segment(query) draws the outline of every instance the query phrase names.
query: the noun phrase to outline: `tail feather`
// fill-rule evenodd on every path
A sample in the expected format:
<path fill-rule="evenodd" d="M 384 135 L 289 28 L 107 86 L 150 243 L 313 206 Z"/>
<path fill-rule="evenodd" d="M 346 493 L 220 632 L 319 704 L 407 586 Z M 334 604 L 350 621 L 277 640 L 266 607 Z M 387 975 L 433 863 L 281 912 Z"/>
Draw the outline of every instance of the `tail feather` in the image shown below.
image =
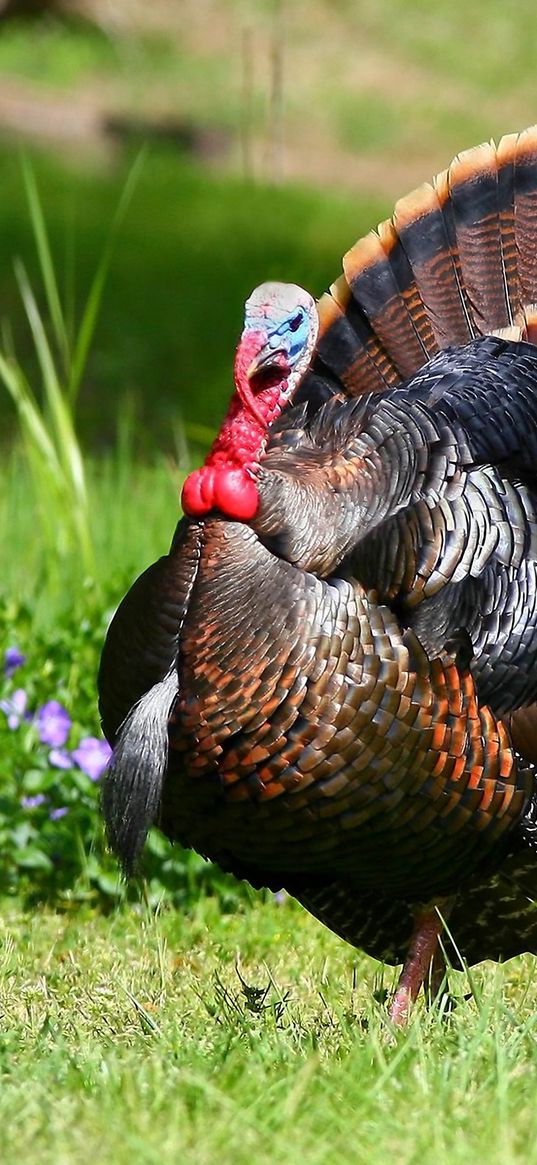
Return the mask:
<path fill-rule="evenodd" d="M 126 876 L 132 874 L 146 839 L 149 828 L 158 818 L 168 758 L 168 719 L 178 692 L 177 670 L 173 667 L 163 680 L 155 684 L 132 708 L 121 727 L 103 786 L 102 805 L 109 844 L 119 858 Z"/>
<path fill-rule="evenodd" d="M 534 344 L 537 344 L 537 303 L 531 303 L 524 307 L 519 320 L 519 324 L 522 338 Z"/>
<path fill-rule="evenodd" d="M 415 299 L 412 272 L 393 223 L 388 221 L 359 241 L 344 257 L 343 268 L 353 296 L 363 310 L 402 377 L 408 376 L 426 361 L 429 350 L 421 336 L 416 317 Z"/>
<path fill-rule="evenodd" d="M 450 167 L 449 180 L 458 251 L 467 300 L 470 305 L 472 321 L 477 334 L 486 334 L 496 328 L 510 325 L 513 320 L 513 311 L 510 303 L 502 241 L 502 209 L 508 221 L 513 208 L 512 188 L 506 180 L 499 189 L 497 155 L 494 143 L 487 143 L 462 153 L 454 159 Z M 505 207 L 500 206 L 500 194 L 505 200 Z M 516 273 L 510 268 L 512 282 Z"/>
<path fill-rule="evenodd" d="M 498 169 L 498 196 L 504 272 L 511 322 L 515 322 L 521 311 L 523 302 L 515 233 L 515 203 L 514 162 L 517 135 L 508 135 L 501 139 L 497 149 Z"/>
<path fill-rule="evenodd" d="M 319 312 L 325 323 L 325 334 L 318 346 L 318 353 L 323 363 L 336 375 L 350 395 L 356 395 L 358 391 L 378 391 L 396 385 L 400 378 L 397 368 L 393 364 L 360 307 L 352 298 L 346 279 L 342 275 L 318 303 Z M 361 342 L 357 346 L 357 336 Z"/>
<path fill-rule="evenodd" d="M 497 146 L 489 142 L 458 155 L 446 171 L 398 202 L 392 218 L 355 244 L 343 259 L 344 273 L 317 304 L 321 323 L 317 355 L 349 396 L 381 390 L 413 374 L 442 347 L 464 344 L 476 336 L 493 333 L 508 334 L 514 327 L 520 337 L 534 340 L 537 328 L 526 327 L 527 309 L 537 301 L 537 126 L 518 134 L 506 135 Z"/>
<path fill-rule="evenodd" d="M 537 209 L 536 186 L 537 162 L 537 125 L 525 131 L 518 136 L 514 145 L 514 220 L 516 249 L 521 289 L 522 306 L 537 299 L 537 248 L 535 242 L 537 234 Z"/>
<path fill-rule="evenodd" d="M 434 336 L 431 353 L 452 343 L 465 344 L 475 335 L 466 298 L 457 249 L 453 217 L 450 213 L 448 172 L 444 171 L 435 178 L 432 184 L 427 183 L 398 202 L 395 207 L 394 222 L 408 257 L 415 281 L 423 300 L 424 309 L 429 317 Z"/>

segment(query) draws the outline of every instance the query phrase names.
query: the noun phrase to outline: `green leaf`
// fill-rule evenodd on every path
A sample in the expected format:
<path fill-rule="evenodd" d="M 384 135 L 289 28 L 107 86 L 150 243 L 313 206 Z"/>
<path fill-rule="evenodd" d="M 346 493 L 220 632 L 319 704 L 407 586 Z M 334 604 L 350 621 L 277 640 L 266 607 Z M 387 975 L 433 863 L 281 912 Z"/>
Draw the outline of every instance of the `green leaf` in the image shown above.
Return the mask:
<path fill-rule="evenodd" d="M 107 896 L 116 899 L 124 896 L 124 886 L 119 875 L 114 876 L 103 873 L 99 873 L 96 878 L 96 883 L 101 892 Z"/>
<path fill-rule="evenodd" d="M 46 853 L 35 847 L 27 847 L 24 849 L 16 849 L 13 854 L 13 859 L 18 866 L 23 869 L 38 870 L 49 872 L 53 869 L 53 863 Z"/>
<path fill-rule="evenodd" d="M 60 770 L 53 770 L 47 768 L 43 769 L 34 769 L 27 771 L 24 775 L 22 782 L 22 789 L 26 795 L 34 795 L 47 790 L 57 783 Z"/>

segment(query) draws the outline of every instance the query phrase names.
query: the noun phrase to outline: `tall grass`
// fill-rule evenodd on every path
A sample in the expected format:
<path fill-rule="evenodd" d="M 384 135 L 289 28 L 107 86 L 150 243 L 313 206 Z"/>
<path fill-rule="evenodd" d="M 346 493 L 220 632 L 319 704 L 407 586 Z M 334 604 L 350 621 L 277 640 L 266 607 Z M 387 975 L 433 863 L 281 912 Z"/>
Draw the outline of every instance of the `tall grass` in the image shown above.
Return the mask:
<path fill-rule="evenodd" d="M 18 443 L 5 457 L 0 482 L 0 555 L 3 564 L 0 594 L 9 597 L 15 608 L 22 605 L 31 606 L 34 622 L 43 625 L 54 623 L 63 612 L 77 606 L 88 615 L 92 608 L 111 607 L 119 601 L 131 581 L 148 564 L 167 551 L 173 530 L 180 514 L 179 497 L 182 469 L 160 456 L 149 462 L 136 462 L 129 449 L 118 447 L 114 457 L 84 457 L 84 480 L 87 502 L 88 530 L 96 572 L 90 578 L 73 549 L 61 556 L 54 548 L 54 538 L 60 536 L 62 519 L 48 528 L 41 521 L 36 527 L 35 504 L 35 482 L 24 448 Z"/>
<path fill-rule="evenodd" d="M 0 352 L 0 378 L 16 409 L 20 443 L 33 492 L 33 512 L 37 515 L 45 553 L 40 566 L 41 583 L 54 595 L 64 584 L 66 563 L 77 564 L 81 575 L 95 582 L 98 578 L 86 474 L 76 422 L 76 404 L 98 318 L 117 235 L 135 189 L 143 159 L 141 154 L 131 169 L 106 237 L 79 319 L 74 318 L 71 305 L 67 308 L 61 297 L 44 214 L 32 167 L 26 159 L 22 158 L 22 173 L 41 280 L 42 307 L 31 284 L 25 267 L 19 258 L 15 260 L 15 275 L 39 371 L 40 385 L 33 386 L 16 354 L 9 325 L 4 322 Z"/>

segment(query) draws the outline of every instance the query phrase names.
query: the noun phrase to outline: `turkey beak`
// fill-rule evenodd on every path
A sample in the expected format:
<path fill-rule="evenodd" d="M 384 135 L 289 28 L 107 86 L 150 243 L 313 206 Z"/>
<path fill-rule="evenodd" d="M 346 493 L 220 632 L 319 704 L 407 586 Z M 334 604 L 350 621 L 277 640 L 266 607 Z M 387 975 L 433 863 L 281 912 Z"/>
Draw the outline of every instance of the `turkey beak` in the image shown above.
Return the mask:
<path fill-rule="evenodd" d="M 255 356 L 248 368 L 246 374 L 248 381 L 251 382 L 260 372 L 264 372 L 272 369 L 281 375 L 290 372 L 289 355 L 286 349 L 282 347 L 276 349 L 270 346 L 270 343 L 266 343 Z"/>
<path fill-rule="evenodd" d="M 237 391 L 244 405 L 262 428 L 266 428 L 266 421 L 258 406 L 251 384 L 251 378 L 254 374 L 252 370 L 255 366 L 260 355 L 268 349 L 267 332 L 246 328 L 242 335 L 236 352 L 234 374 Z"/>
<path fill-rule="evenodd" d="M 255 386 L 255 377 L 268 370 L 277 370 L 278 378 L 283 378 L 290 372 L 289 353 L 282 347 L 274 348 L 274 339 L 271 347 L 270 336 L 267 332 L 247 327 L 243 333 L 237 349 L 235 361 L 235 384 L 241 400 L 260 425 L 266 428 L 266 420 L 257 403 L 256 394 L 264 387 L 262 381 Z"/>

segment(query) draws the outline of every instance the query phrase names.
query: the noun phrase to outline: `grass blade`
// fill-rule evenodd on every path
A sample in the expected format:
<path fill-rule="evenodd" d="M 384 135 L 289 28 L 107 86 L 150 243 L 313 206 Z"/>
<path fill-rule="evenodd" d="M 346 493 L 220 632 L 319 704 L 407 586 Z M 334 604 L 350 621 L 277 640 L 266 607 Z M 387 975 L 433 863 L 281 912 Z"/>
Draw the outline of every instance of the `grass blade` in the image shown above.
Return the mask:
<path fill-rule="evenodd" d="M 23 152 L 22 157 L 22 169 L 23 177 L 39 264 L 45 290 L 47 305 L 58 349 L 65 369 L 69 367 L 70 359 L 68 338 L 64 318 L 45 221 L 33 168 Z"/>
<path fill-rule="evenodd" d="M 93 338 L 118 231 L 123 221 L 141 174 L 147 152 L 144 148 L 138 155 L 131 168 L 110 227 L 105 243 L 87 298 L 77 334 L 70 371 L 68 393 L 72 405 L 76 400 L 86 365 L 89 351 Z"/>
<path fill-rule="evenodd" d="M 20 261 L 16 261 L 15 267 L 18 284 L 33 338 L 36 353 L 42 374 L 45 397 L 56 434 L 56 448 L 65 473 L 71 480 L 78 499 L 85 505 L 86 493 L 83 462 L 75 432 L 70 409 L 61 389 L 56 368 L 41 316 L 26 273 Z"/>

